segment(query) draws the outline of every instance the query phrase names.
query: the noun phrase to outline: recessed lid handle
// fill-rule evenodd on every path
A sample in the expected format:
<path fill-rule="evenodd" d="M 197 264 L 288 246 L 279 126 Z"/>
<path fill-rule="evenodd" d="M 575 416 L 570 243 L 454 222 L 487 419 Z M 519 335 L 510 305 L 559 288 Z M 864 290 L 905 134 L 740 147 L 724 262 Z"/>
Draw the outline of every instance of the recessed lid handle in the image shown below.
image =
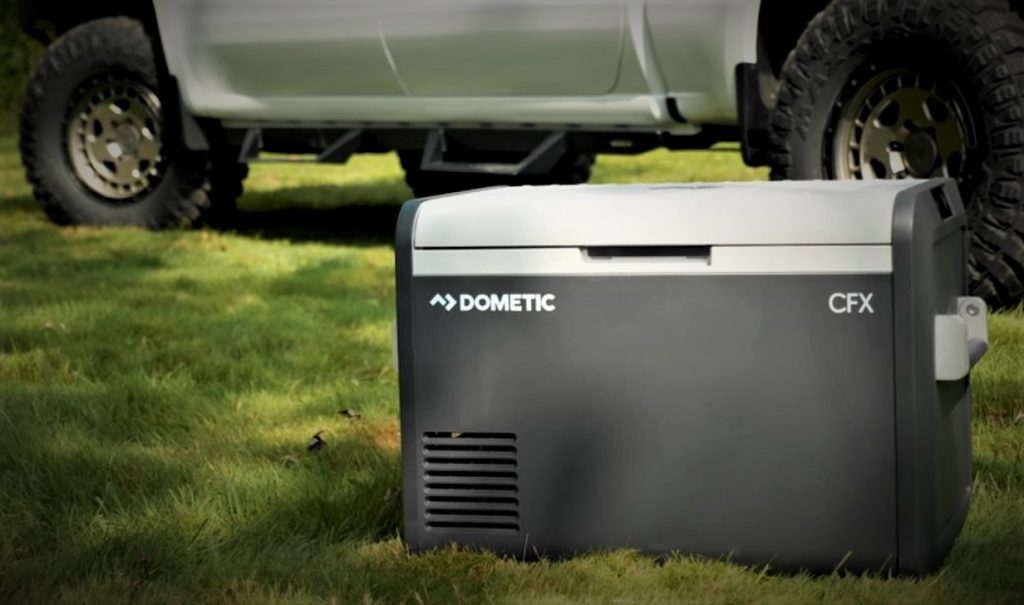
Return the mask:
<path fill-rule="evenodd" d="M 705 264 L 710 264 L 711 256 L 711 246 L 591 246 L 583 249 L 588 258 L 594 260 L 645 260 L 656 259 L 683 260 L 701 262 Z"/>

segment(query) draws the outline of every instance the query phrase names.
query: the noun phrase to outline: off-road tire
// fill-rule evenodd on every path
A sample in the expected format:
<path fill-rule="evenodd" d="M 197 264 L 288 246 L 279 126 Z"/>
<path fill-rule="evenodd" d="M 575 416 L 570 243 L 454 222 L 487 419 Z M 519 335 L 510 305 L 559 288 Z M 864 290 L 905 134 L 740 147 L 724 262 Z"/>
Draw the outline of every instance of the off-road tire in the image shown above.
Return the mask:
<path fill-rule="evenodd" d="M 177 99 L 166 81 L 161 79 L 154 56 L 153 44 L 140 22 L 126 17 L 111 17 L 87 22 L 68 31 L 48 48 L 31 76 L 26 92 L 20 118 L 20 148 L 23 164 L 36 199 L 50 218 L 60 225 L 131 225 L 157 229 L 191 225 L 216 202 L 230 208 L 240 191 L 246 168 L 233 160 L 227 162 L 221 150 L 202 152 L 189 150 L 182 144 L 177 116 Z M 71 110 L 86 83 L 106 78 L 137 84 L 153 92 L 159 100 L 159 113 L 162 125 L 159 177 L 154 179 L 147 188 L 126 199 L 112 201 L 85 185 L 71 164 L 67 131 Z"/>
<path fill-rule="evenodd" d="M 854 74 L 866 68 L 903 65 L 902 69 L 934 69 L 962 94 L 974 138 L 974 149 L 969 148 L 960 183 L 972 233 L 969 260 L 972 290 L 997 308 L 1017 305 L 1024 296 L 1024 82 L 1024 23 L 1005 0 L 835 0 L 812 20 L 782 68 L 771 122 L 772 179 L 807 179 L 834 178 L 827 159 L 832 143 L 829 129 L 851 88 L 858 86 Z"/>
<path fill-rule="evenodd" d="M 505 176 L 422 170 L 419 166 L 422 154 L 418 151 L 410 152 L 403 151 L 399 153 L 407 184 L 417 197 L 427 197 L 466 190 L 497 186 L 541 185 L 552 184 L 580 184 L 588 181 L 596 158 L 588 153 L 571 152 L 564 154 L 551 170 L 543 174 L 523 175 L 513 177 Z"/>

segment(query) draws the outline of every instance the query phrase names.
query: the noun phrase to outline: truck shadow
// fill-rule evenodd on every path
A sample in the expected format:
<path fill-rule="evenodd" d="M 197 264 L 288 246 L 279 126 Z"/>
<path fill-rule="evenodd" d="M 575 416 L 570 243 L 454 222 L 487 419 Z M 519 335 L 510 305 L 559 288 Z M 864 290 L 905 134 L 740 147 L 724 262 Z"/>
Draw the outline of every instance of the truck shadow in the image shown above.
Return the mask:
<path fill-rule="evenodd" d="M 354 205 L 326 209 L 306 208 L 293 208 L 257 211 L 240 211 L 235 219 L 226 229 L 241 235 L 270 240 L 277 239 L 301 242 L 316 242 L 358 245 L 382 245 L 392 243 L 400 206 Z"/>
<path fill-rule="evenodd" d="M 224 228 L 242 235 L 266 239 L 284 239 L 292 241 L 378 245 L 392 243 L 397 217 L 402 203 L 413 196 L 400 182 L 382 181 L 363 185 L 333 186 L 325 185 L 284 188 L 271 191 L 248 192 L 240 201 L 238 214 Z"/>

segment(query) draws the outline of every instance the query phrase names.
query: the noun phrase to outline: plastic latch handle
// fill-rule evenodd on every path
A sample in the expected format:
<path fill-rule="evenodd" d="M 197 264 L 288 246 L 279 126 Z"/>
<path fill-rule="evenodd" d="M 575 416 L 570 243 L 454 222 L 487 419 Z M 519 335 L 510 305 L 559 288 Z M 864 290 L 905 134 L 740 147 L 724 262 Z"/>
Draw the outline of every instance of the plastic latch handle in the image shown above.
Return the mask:
<path fill-rule="evenodd" d="M 963 379 L 986 352 L 988 348 L 987 314 L 984 301 L 976 297 L 962 297 L 957 299 L 957 315 L 939 315 L 935 317 L 935 372 L 937 381 L 955 381 Z"/>
<path fill-rule="evenodd" d="M 958 314 L 964 321 L 967 327 L 968 347 L 970 365 L 972 369 L 988 350 L 989 342 L 988 337 L 986 304 L 983 299 L 976 297 L 960 297 L 957 302 Z"/>

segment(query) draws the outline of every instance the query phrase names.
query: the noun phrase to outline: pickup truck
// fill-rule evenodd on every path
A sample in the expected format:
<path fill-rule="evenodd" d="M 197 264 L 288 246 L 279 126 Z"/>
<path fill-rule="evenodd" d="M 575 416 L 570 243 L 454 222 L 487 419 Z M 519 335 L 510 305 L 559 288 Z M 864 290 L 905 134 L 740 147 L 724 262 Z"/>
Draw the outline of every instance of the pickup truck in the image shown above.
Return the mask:
<path fill-rule="evenodd" d="M 20 0 L 24 29 L 48 45 L 28 84 L 21 116 L 21 153 L 35 196 L 51 219 L 61 224 L 123 224 L 162 228 L 229 219 L 249 162 L 263 152 L 311 153 L 320 162 L 345 162 L 353 153 L 398 151 L 409 184 L 418 196 L 496 184 L 585 182 L 597 154 L 707 147 L 721 141 L 739 141 L 747 164 L 770 166 L 773 179 L 883 179 L 946 176 L 957 180 L 970 214 L 972 289 L 995 306 L 1015 306 L 1024 294 L 1024 0 L 272 0 L 98 0 L 86 3 Z"/>

